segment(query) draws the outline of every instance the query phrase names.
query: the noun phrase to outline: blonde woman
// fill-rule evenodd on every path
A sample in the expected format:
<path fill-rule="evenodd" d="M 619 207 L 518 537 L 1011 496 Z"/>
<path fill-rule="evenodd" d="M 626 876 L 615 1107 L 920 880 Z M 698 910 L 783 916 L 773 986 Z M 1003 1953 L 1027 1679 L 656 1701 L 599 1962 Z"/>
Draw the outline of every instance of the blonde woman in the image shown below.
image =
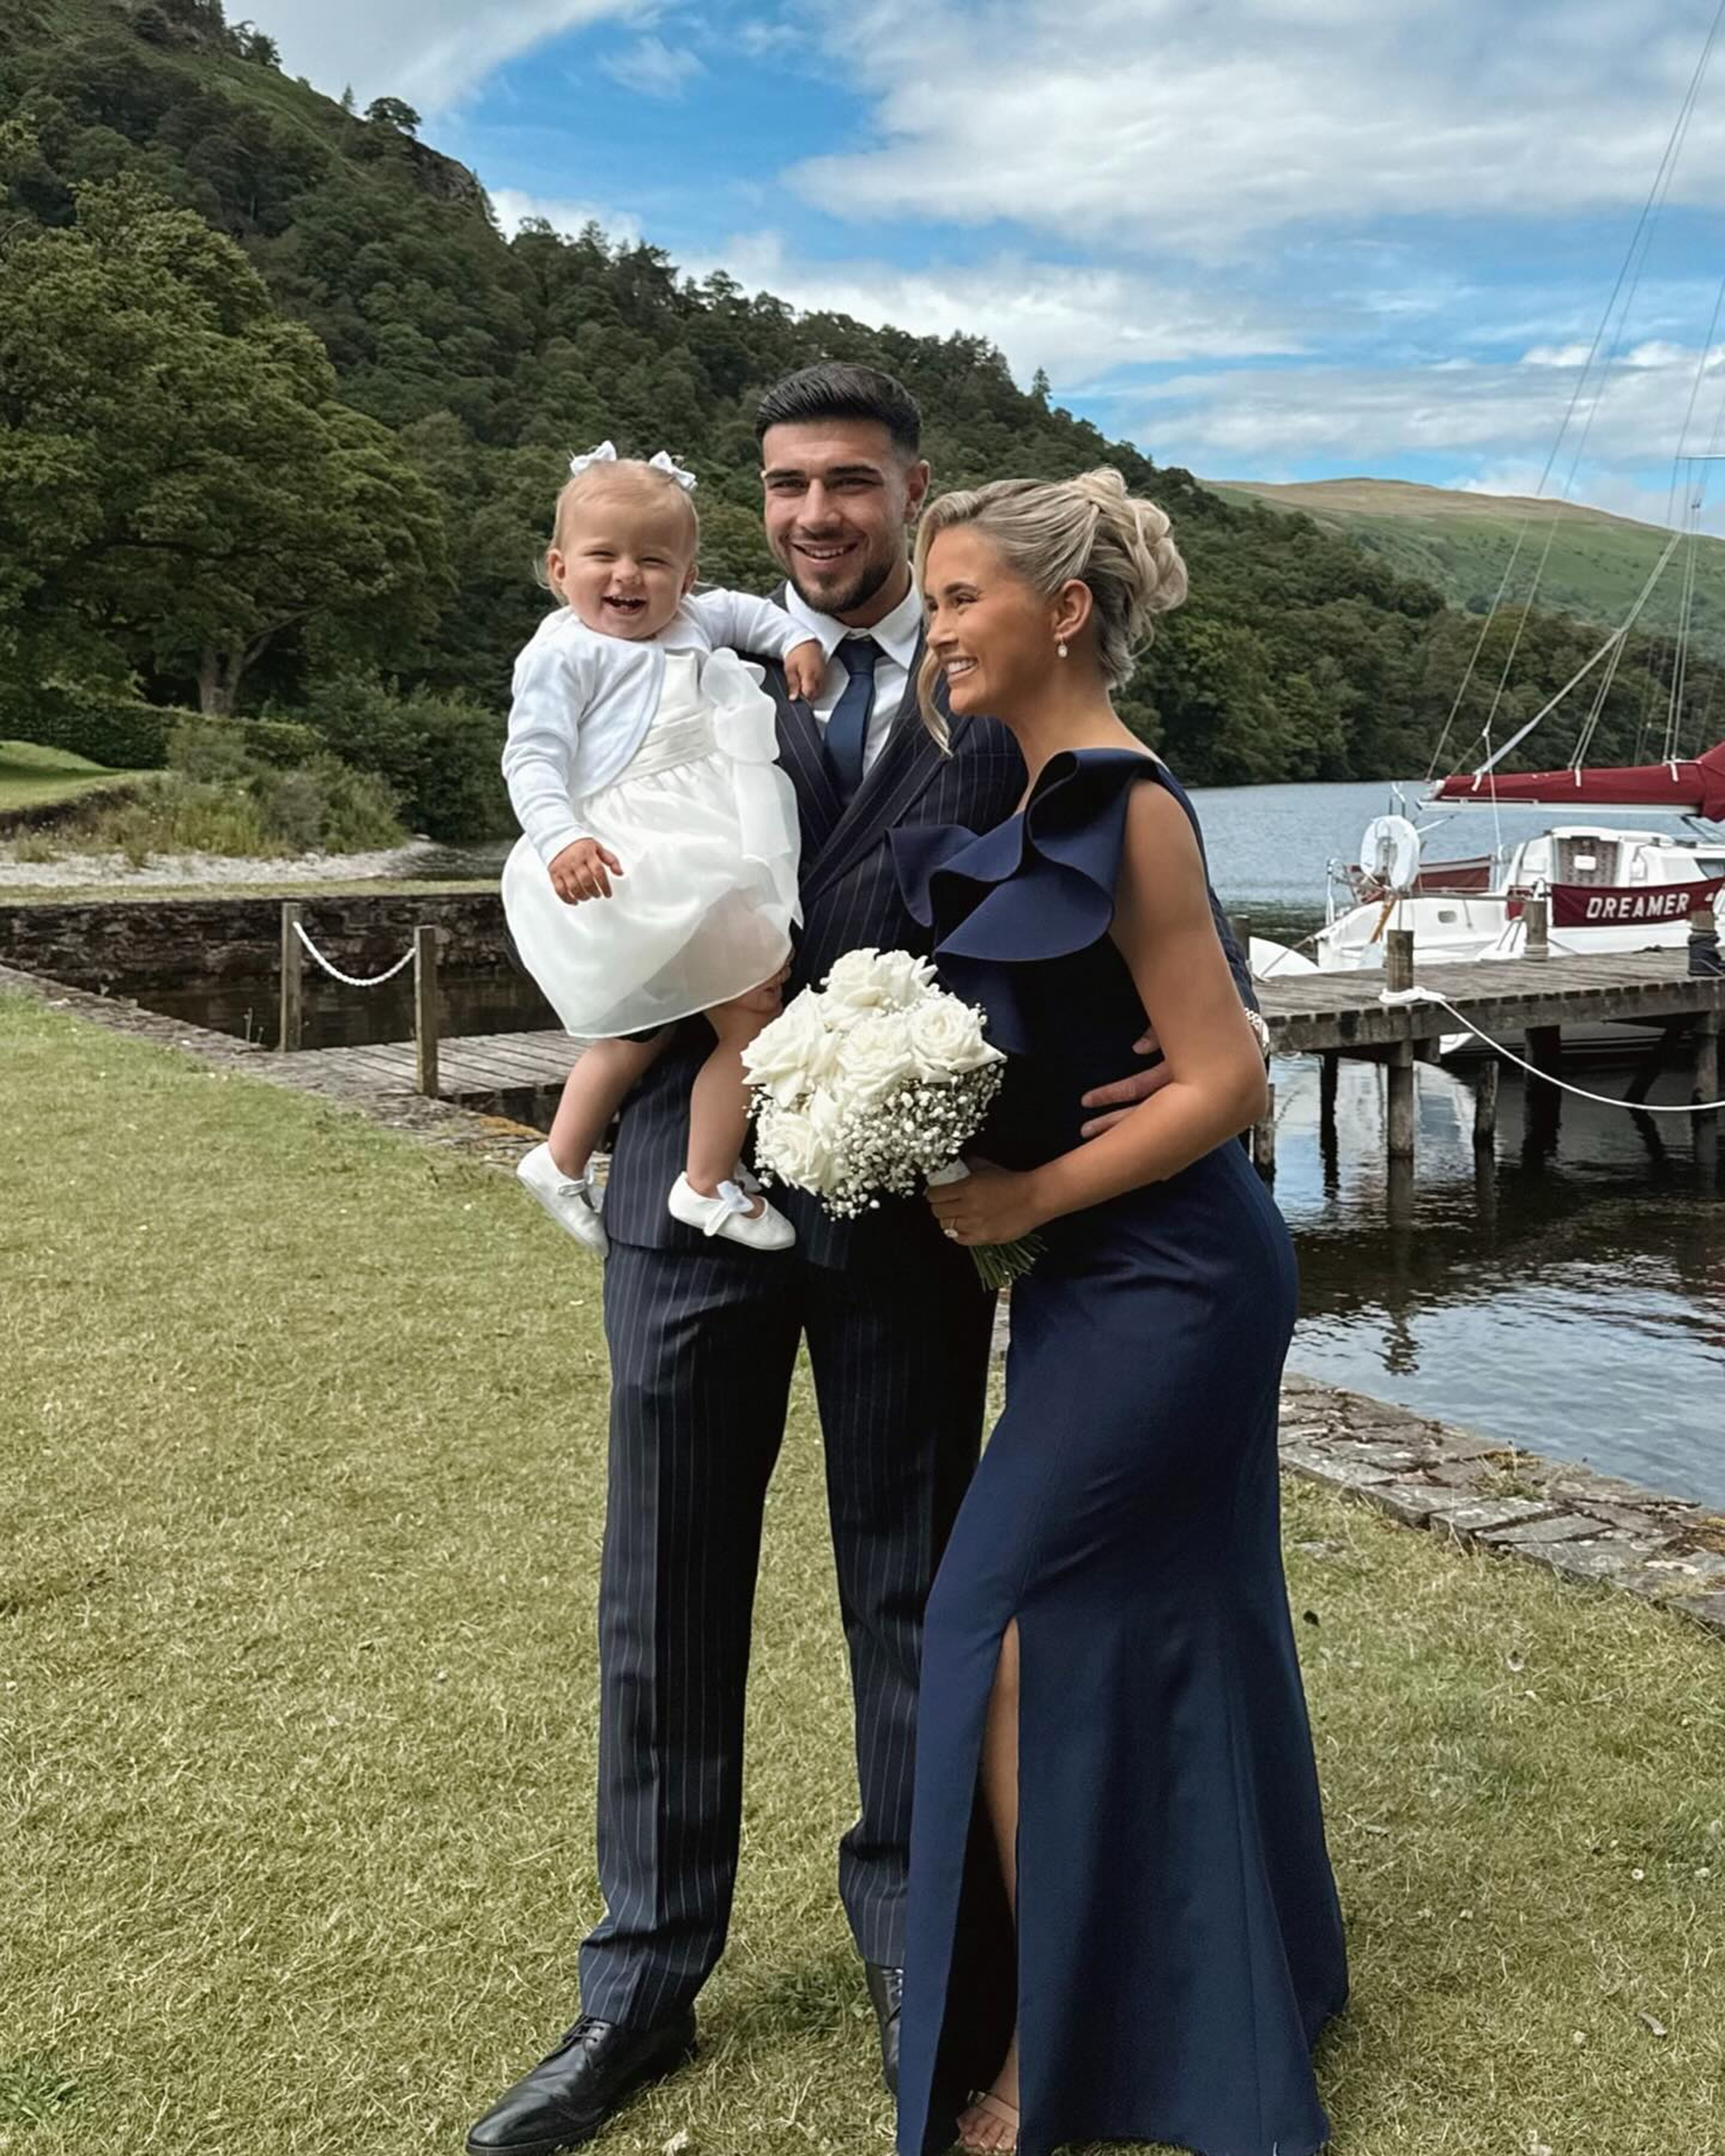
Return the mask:
<path fill-rule="evenodd" d="M 1276 1442 L 1278 1383 L 1295 1312 L 1296 1266 L 1284 1223 L 1235 1138 L 1263 1109 L 1264 1065 L 1217 933 L 1194 812 L 1175 780 L 1121 722 L 1111 703 L 1157 613 L 1179 603 L 1187 579 L 1165 516 L 1104 470 L 1063 483 L 1005 482 L 937 501 L 922 522 L 916 562 L 929 624 L 922 696 L 931 725 L 986 711 L 1014 736 L 1029 775 L 1020 812 L 985 834 L 931 825 L 893 833 L 901 881 L 951 987 L 982 1004 L 1012 1065 L 999 1111 L 969 1180 L 930 1194 L 940 1225 L 960 1245 L 1040 1235 L 1046 1255 L 1014 1291 L 1006 1408 L 963 1506 L 928 1606 L 918 1727 L 898 2116 L 901 2156 L 934 2156 L 951 2145 L 1036 2156 L 1091 2140 L 1166 2143 L 1212 2156 L 1312 2156 L 1329 2138 L 1310 2061 L 1312 2040 L 1346 1994 L 1343 1944 L 1280 1556 Z M 1150 1023 L 1172 1078 L 1100 1137 L 1082 1140 L 1081 1096 L 1120 1066 Z"/>

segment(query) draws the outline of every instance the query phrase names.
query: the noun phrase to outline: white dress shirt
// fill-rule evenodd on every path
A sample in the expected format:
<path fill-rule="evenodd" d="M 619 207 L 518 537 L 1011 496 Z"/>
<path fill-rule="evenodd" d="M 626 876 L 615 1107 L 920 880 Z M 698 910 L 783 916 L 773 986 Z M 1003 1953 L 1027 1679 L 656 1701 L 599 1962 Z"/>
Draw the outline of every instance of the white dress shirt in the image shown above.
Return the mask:
<path fill-rule="evenodd" d="M 813 634 L 778 606 L 752 596 L 715 588 L 685 598 L 675 616 L 655 638 L 640 641 L 608 636 L 591 629 L 566 605 L 547 617 L 516 660 L 503 771 L 520 826 L 547 865 L 567 845 L 587 835 L 574 804 L 616 778 L 634 757 L 659 707 L 668 651 L 707 654 L 721 647 L 783 656 Z"/>
<path fill-rule="evenodd" d="M 805 633 L 820 642 L 828 660 L 821 691 L 812 707 L 823 732 L 850 676 L 838 653 L 847 636 L 869 636 L 880 649 L 875 671 L 875 693 L 864 749 L 864 772 L 869 770 L 882 750 L 907 696 L 914 703 L 915 690 L 911 672 L 924 620 L 921 597 L 913 583 L 904 598 L 880 622 L 866 629 L 856 629 L 809 606 L 793 585 L 786 584 L 784 599 L 785 610 Z"/>

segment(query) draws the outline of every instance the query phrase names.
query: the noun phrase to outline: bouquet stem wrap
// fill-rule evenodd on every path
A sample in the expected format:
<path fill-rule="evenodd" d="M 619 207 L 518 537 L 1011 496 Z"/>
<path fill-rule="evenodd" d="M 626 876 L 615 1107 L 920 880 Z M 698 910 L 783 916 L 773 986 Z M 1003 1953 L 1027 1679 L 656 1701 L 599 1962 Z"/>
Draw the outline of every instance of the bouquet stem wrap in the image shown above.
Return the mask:
<path fill-rule="evenodd" d="M 1045 1247 L 1040 1238 L 1034 1235 L 1002 1244 L 967 1245 L 983 1286 L 997 1292 L 1030 1271 Z M 928 1175 L 927 1182 L 930 1188 L 947 1186 L 969 1178 L 971 1171 L 963 1161 L 955 1161 Z"/>

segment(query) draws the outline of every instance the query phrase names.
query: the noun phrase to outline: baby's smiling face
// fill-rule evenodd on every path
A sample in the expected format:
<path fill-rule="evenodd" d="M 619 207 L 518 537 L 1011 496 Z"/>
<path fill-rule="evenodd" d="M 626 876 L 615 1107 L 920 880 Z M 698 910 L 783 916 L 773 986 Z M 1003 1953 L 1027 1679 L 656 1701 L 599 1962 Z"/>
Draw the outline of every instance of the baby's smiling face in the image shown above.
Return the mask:
<path fill-rule="evenodd" d="M 620 476 L 617 481 L 586 487 L 565 501 L 547 565 L 552 587 L 588 627 L 601 634 L 634 641 L 649 640 L 669 624 L 696 578 L 696 535 L 693 514 L 685 501 L 662 486 L 634 485 Z"/>

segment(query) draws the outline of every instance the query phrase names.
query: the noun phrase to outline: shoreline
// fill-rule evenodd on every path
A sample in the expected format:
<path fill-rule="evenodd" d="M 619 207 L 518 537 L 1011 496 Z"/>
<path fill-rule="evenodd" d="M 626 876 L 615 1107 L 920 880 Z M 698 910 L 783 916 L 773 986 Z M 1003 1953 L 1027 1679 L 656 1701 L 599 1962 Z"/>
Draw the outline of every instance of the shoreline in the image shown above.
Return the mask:
<path fill-rule="evenodd" d="M 47 890 L 90 896 L 122 896 L 171 886 L 183 889 L 322 884 L 341 880 L 372 881 L 402 877 L 418 862 L 448 850 L 432 839 L 416 837 L 400 847 L 345 855 L 311 854 L 281 857 L 228 857 L 204 854 L 152 855 L 145 865 L 133 868 L 119 851 L 99 855 L 68 854 L 50 861 L 20 861 L 12 858 L 0 844 L 0 894 Z"/>

